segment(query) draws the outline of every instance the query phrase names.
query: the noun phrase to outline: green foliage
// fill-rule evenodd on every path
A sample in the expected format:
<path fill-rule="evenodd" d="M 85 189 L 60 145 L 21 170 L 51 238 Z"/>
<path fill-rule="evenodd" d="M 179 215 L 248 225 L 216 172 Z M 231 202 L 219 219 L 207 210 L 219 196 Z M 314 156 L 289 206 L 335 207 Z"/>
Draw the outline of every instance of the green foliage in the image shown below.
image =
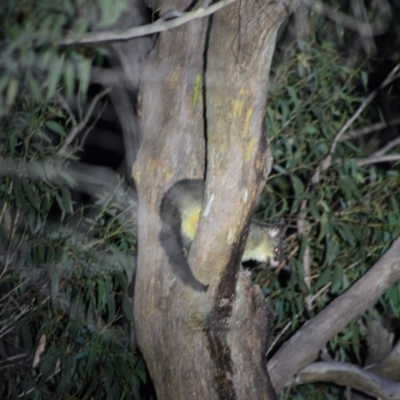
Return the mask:
<path fill-rule="evenodd" d="M 94 207 L 78 206 L 71 195 L 72 180 L 62 166 L 72 156 L 65 152 L 61 157 L 56 151 L 65 139 L 67 121 L 56 105 L 43 106 L 27 103 L 21 105 L 18 111 L 3 119 L 4 137 L 0 158 L 5 168 L 0 172 L 0 356 L 1 360 L 0 397 L 11 399 L 24 396 L 40 399 L 57 397 L 139 399 L 138 388 L 147 380 L 143 360 L 138 355 L 134 337 L 132 295 L 129 286 L 133 276 L 135 263 L 134 256 L 136 244 L 131 217 L 113 200 L 108 198 L 100 199 Z"/>
<path fill-rule="evenodd" d="M 307 385 L 300 386 L 290 389 L 290 395 L 286 392 L 282 397 L 282 399 L 288 399 L 290 398 L 298 400 L 308 400 L 313 399 L 318 400 L 322 399 L 327 400 L 343 399 L 343 391 L 337 387 L 333 387 L 328 384 L 313 385 L 309 384 Z"/>
<path fill-rule="evenodd" d="M 101 199 L 92 207 L 78 206 L 72 188 L 74 183 L 63 167 L 74 155 L 59 150 L 71 129 L 71 117 L 60 111 L 58 102 L 79 93 L 80 100 L 87 95 L 91 66 L 102 61 L 101 51 L 89 47 L 60 45 L 60 41 L 71 33 L 81 35 L 99 30 L 114 23 L 126 6 L 126 1 L 101 0 L 94 2 L 67 0 L 4 0 L 0 6 L 0 119 L 0 356 L 0 397 L 14 399 L 22 396 L 36 398 L 138 398 L 138 388 L 146 379 L 145 368 L 135 346 L 130 285 L 134 271 L 135 240 L 130 217 L 113 199 Z M 353 51 L 353 37 L 339 25 L 313 11 L 304 29 L 313 34 L 301 32 L 293 44 L 284 43 L 276 57 L 282 61 L 273 66 L 267 113 L 267 128 L 276 163 L 257 211 L 262 218 L 289 221 L 286 264 L 292 271 L 283 281 L 277 272 L 260 271 L 254 279 L 263 289 L 276 315 L 274 327 L 278 341 L 272 352 L 295 331 L 364 274 L 387 249 L 400 232 L 399 201 L 399 173 L 395 163 L 361 165 L 358 161 L 368 157 L 385 144 L 379 135 L 370 135 L 365 141 L 344 136 L 337 142 L 329 168 L 312 181 L 317 168 L 329 152 L 337 134 L 369 93 L 371 64 L 360 62 L 361 57 Z M 366 355 L 364 315 L 326 343 L 326 351 L 332 358 L 362 365 Z M 343 399 L 343 389 L 325 385 L 308 385 L 289 389 L 284 398 Z M 372 313 L 385 319 L 387 315 L 398 319 L 400 312 L 400 284 L 396 284 L 381 297 Z M 349 129 L 385 120 L 383 108 L 376 104 L 367 108 Z M 382 47 L 393 61 L 399 56 L 386 43 Z M 398 24 L 393 24 L 388 29 L 398 43 Z M 310 249 L 310 273 L 304 270 L 305 256 Z M 312 295 L 311 308 L 304 305 Z M 297 227 L 304 220 L 303 232 Z M 372 17 L 375 11 L 371 8 L 367 14 Z M 387 93 L 397 93 L 392 86 Z"/>
<path fill-rule="evenodd" d="M 321 172 L 318 179 L 314 179 L 317 168 L 328 154 L 337 134 L 365 99 L 365 93 L 357 94 L 355 85 L 360 82 L 365 91 L 368 83 L 367 74 L 361 69 L 347 67 L 338 48 L 315 36 L 310 42 L 298 41 L 291 46 L 285 46 L 285 60 L 272 69 L 273 79 L 270 87 L 267 114 L 267 130 L 275 163 L 267 187 L 260 200 L 258 214 L 265 219 L 286 219 L 289 223 L 287 242 L 286 266 L 292 270 L 282 278 L 282 273 L 261 271 L 255 275 L 255 280 L 264 290 L 275 313 L 274 333 L 279 339 L 272 353 L 307 321 L 348 288 L 370 268 L 400 234 L 399 200 L 400 196 L 400 178 L 398 165 L 374 163 L 363 165 L 357 160 L 368 158 L 387 143 L 379 132 L 375 137 L 375 147 L 363 146 L 363 139 L 353 139 L 345 135 L 337 142 L 329 168 Z M 328 352 L 333 359 L 355 363 L 362 366 L 367 354 L 365 343 L 366 331 L 361 317 L 333 338 L 327 345 Z M 379 301 L 376 312 L 383 320 L 389 312 L 398 316 L 400 311 L 400 283 L 396 283 Z M 292 390 L 285 398 L 327 398 L 326 385 L 320 387 L 310 385 Z M 376 105 L 367 108 L 349 129 L 354 129 L 374 123 Z M 304 270 L 306 249 L 310 249 L 310 273 Z M 343 393 L 334 395 L 335 389 L 331 389 L 331 398 L 343 398 Z M 306 301 L 313 297 L 312 308 L 306 307 Z M 304 231 L 299 231 L 299 221 L 304 221 Z M 398 144 L 390 152 L 400 151 Z M 311 282 L 308 288 L 306 278 Z"/>
<path fill-rule="evenodd" d="M 67 99 L 72 96 L 78 83 L 81 97 L 85 97 L 88 88 L 91 65 L 101 60 L 100 53 L 85 47 L 60 45 L 60 41 L 70 34 L 82 35 L 88 31 L 96 31 L 115 23 L 126 7 L 126 1 L 101 0 L 94 2 L 86 2 L 71 0 L 44 0 L 40 1 L 30 0 L 3 0 L 0 5 L 0 39 L 2 43 L 0 54 L 0 117 L 11 110 L 14 103 L 23 98 L 31 97 L 37 102 L 48 101 L 53 99 L 60 85 L 65 86 Z"/>

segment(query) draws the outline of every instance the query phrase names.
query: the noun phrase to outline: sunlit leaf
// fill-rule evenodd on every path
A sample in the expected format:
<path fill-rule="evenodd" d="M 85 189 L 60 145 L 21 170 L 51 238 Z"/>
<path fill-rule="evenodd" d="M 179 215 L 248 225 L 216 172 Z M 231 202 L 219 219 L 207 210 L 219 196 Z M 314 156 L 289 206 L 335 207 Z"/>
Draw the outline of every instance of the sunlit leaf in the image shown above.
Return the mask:
<path fill-rule="evenodd" d="M 21 181 L 24 192 L 30 203 L 37 211 L 40 211 L 40 199 L 38 199 L 36 195 L 32 192 L 32 186 L 30 182 L 29 183 L 27 179 L 22 179 Z"/>

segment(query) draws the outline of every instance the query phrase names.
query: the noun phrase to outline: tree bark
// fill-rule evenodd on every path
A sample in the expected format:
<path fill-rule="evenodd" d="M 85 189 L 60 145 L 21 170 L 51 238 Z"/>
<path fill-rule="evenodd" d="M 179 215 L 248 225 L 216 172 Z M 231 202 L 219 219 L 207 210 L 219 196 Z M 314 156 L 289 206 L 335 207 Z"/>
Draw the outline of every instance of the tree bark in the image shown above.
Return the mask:
<path fill-rule="evenodd" d="M 138 265 L 135 288 L 134 311 L 138 342 L 147 364 L 159 399 L 243 399 L 274 399 L 275 395 L 267 375 L 265 355 L 270 319 L 261 292 L 239 271 L 244 232 L 259 194 L 264 184 L 272 162 L 264 129 L 264 120 L 268 75 L 278 26 L 285 13 L 282 5 L 250 0 L 241 0 L 230 5 L 209 19 L 200 19 L 160 35 L 151 56 L 143 78 L 143 99 L 142 114 L 143 140 L 133 171 L 139 199 L 138 226 Z M 186 178 L 203 178 L 207 176 L 203 210 L 197 234 L 187 258 L 196 277 L 211 288 L 205 293 L 196 292 L 182 283 L 172 272 L 158 239 L 160 228 L 159 209 L 163 193 L 177 181 Z M 161 14 L 171 9 L 185 10 L 189 4 L 182 1 L 162 3 Z"/>

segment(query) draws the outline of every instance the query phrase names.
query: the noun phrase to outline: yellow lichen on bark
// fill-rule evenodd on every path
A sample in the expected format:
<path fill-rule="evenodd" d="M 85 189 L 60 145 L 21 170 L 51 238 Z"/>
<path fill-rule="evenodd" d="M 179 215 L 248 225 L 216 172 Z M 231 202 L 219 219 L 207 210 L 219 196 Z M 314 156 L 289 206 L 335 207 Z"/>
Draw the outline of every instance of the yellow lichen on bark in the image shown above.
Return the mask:
<path fill-rule="evenodd" d="M 231 117 L 233 118 L 237 118 L 241 117 L 243 111 L 244 103 L 242 100 L 232 100 L 232 104 Z"/>

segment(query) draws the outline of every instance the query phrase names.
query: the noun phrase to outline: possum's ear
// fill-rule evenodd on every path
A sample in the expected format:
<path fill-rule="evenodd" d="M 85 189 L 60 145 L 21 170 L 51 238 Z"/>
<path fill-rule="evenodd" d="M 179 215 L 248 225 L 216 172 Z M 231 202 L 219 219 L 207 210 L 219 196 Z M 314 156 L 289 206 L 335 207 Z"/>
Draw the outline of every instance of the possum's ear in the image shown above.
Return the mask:
<path fill-rule="evenodd" d="M 283 236 L 286 229 L 286 223 L 282 221 L 270 228 L 269 233 L 269 235 L 273 238 L 280 237 L 278 236 Z"/>

